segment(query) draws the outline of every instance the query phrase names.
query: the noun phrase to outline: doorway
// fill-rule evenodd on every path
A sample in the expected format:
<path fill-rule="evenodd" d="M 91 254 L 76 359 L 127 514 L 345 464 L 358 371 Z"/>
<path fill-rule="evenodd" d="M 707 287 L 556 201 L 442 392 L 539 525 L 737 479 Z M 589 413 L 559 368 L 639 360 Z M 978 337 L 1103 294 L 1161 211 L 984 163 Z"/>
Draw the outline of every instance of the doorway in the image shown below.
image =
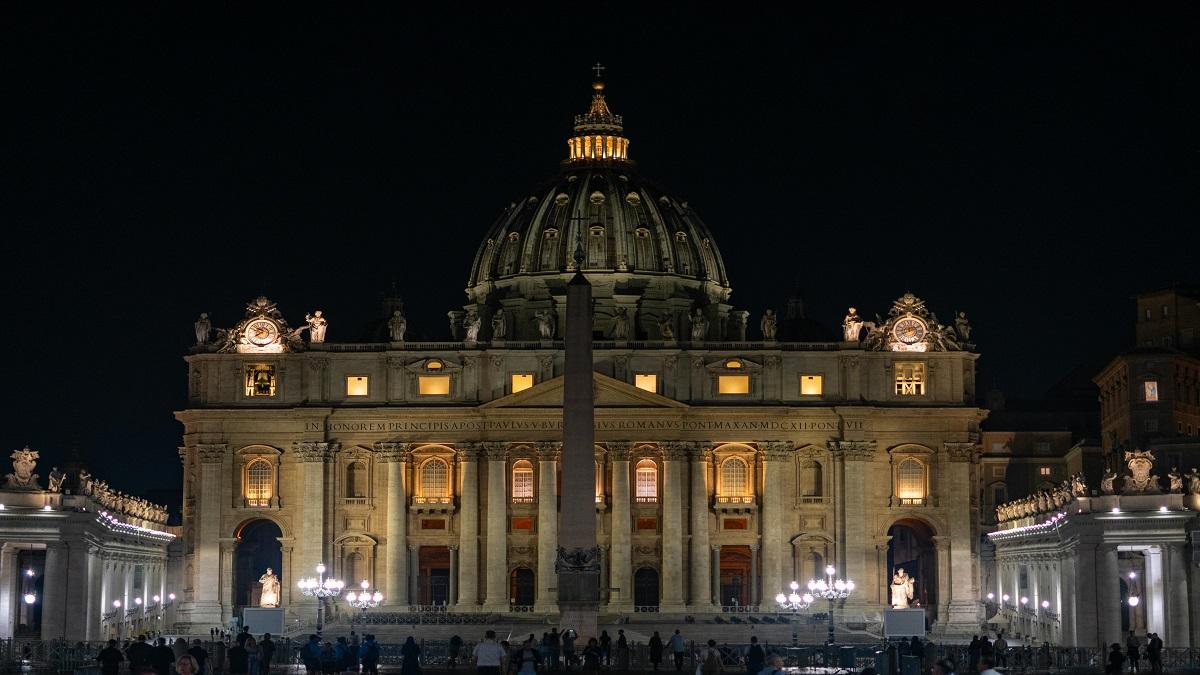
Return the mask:
<path fill-rule="evenodd" d="M 279 577 L 281 589 L 286 588 L 288 582 L 282 569 L 282 548 L 278 538 L 283 536 L 280 527 L 272 521 L 264 519 L 256 519 L 245 524 L 237 534 L 238 544 L 235 552 L 233 601 L 235 608 L 250 606 L 258 606 L 261 592 L 259 580 L 269 567 Z"/>
<path fill-rule="evenodd" d="M 887 558 L 888 566 L 886 572 L 887 585 L 890 586 L 892 575 L 901 567 L 914 580 L 912 606 L 925 609 L 927 621 L 931 623 L 937 619 L 938 589 L 936 553 L 933 540 L 934 532 L 926 523 L 915 519 L 908 518 L 899 520 L 888 529 L 889 541 Z M 885 601 L 891 601 L 889 596 Z"/>

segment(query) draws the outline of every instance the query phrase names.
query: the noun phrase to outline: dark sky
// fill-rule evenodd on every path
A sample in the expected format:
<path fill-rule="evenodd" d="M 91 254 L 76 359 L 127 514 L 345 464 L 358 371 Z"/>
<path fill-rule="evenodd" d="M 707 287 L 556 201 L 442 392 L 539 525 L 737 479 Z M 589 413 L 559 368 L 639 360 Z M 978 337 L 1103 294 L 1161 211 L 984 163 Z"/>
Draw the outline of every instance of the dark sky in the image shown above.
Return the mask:
<path fill-rule="evenodd" d="M 356 339 L 392 279 L 401 284 L 412 336 L 446 337 L 445 310 L 461 305 L 470 259 L 494 217 L 558 169 L 573 115 L 587 108 L 592 62 L 606 63 L 610 106 L 625 117 L 632 154 L 645 174 L 691 202 L 713 231 L 727 262 L 735 303 L 757 316 L 802 285 L 811 316 L 835 325 L 850 303 L 873 315 L 909 289 L 945 318 L 964 308 L 976 327 L 982 387 L 1035 398 L 1074 367 L 1110 356 L 1128 342 L 1135 292 L 1196 277 L 1200 98 L 1196 5 L 1123 5 L 1129 15 L 1094 4 L 933 8 L 857 4 L 837 15 L 778 14 L 726 2 L 726 13 L 703 14 L 689 5 L 587 3 L 443 5 L 436 15 L 415 9 L 432 3 L 386 3 L 394 12 L 350 2 L 341 14 L 312 15 L 299 5 L 224 5 L 225 14 L 175 14 L 169 2 L 20 16 L 15 2 L 3 8 L 3 131 L 4 321 L 0 336 L 6 359 L 1 450 L 29 444 L 53 463 L 72 445 L 88 451 L 94 471 L 125 490 L 178 486 L 179 427 L 171 413 L 185 404 L 185 354 L 199 311 L 231 326 L 251 297 L 267 293 L 294 323 L 318 306 L 330 316 L 330 340 Z"/>

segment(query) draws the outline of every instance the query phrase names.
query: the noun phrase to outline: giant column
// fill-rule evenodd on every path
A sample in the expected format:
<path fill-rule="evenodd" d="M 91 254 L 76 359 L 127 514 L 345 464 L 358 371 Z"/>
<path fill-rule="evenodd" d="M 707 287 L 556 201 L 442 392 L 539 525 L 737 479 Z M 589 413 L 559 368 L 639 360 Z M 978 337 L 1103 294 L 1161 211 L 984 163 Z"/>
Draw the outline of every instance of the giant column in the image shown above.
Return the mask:
<path fill-rule="evenodd" d="M 1187 586 L 1188 565 L 1185 544 L 1177 542 L 1171 542 L 1163 546 L 1166 557 L 1166 576 L 1164 588 L 1166 598 L 1167 634 L 1164 638 L 1166 644 L 1176 647 L 1194 646 L 1189 644 L 1191 637 L 1189 614 L 1192 610 Z M 1194 541 L 1193 546 L 1198 545 Z"/>
<path fill-rule="evenodd" d="M 478 538 L 479 533 L 478 476 L 478 447 L 473 444 L 465 444 L 459 451 L 459 465 L 461 473 L 461 490 L 459 516 L 458 607 L 459 611 L 472 611 L 477 608 L 479 599 L 478 584 Z"/>
<path fill-rule="evenodd" d="M 698 448 L 692 455 L 691 476 L 691 504 L 690 508 L 691 530 L 690 556 L 691 560 L 690 580 L 691 584 L 690 603 L 695 611 L 712 611 L 713 597 L 711 590 L 711 555 L 709 543 L 709 510 L 707 480 L 708 469 L 711 462 L 712 451 Z"/>
<path fill-rule="evenodd" d="M 385 552 L 386 582 L 384 586 L 388 604 L 403 607 L 409 605 L 407 555 L 407 496 L 405 477 L 409 454 L 405 443 L 376 443 L 379 458 L 387 467 L 387 483 L 388 487 L 386 521 L 387 529 Z"/>
<path fill-rule="evenodd" d="M 220 557 L 222 482 L 226 446 L 222 444 L 201 444 L 194 447 L 200 466 L 200 500 L 197 506 L 199 523 L 196 528 L 194 578 L 184 581 L 194 588 L 193 598 L 187 620 L 194 625 L 222 625 L 222 620 L 219 596 L 220 584 Z M 114 571 L 107 606 L 111 607 L 113 600 L 122 600 L 122 614 L 128 600 L 123 578 L 118 579 L 119 572 Z"/>
<path fill-rule="evenodd" d="M 972 484 L 972 466 L 979 463 L 980 448 L 976 443 L 944 443 L 948 462 L 944 479 L 950 488 L 939 504 L 946 508 L 950 529 L 949 551 L 950 595 L 947 615 L 939 621 L 955 625 L 959 632 L 965 634 L 977 629 L 981 617 L 979 601 L 980 593 L 973 563 L 972 546 L 975 540 L 974 523 L 976 515 L 971 506 Z"/>
<path fill-rule="evenodd" d="M 785 543 L 784 531 L 792 531 L 787 522 L 791 517 L 785 514 L 783 494 L 784 484 L 784 475 L 788 470 L 787 462 L 793 458 L 793 444 L 789 442 L 767 442 L 759 444 L 762 454 L 764 475 L 762 501 L 762 540 L 761 573 L 751 601 L 755 605 L 764 597 L 772 598 L 785 588 L 782 573 Z"/>
<path fill-rule="evenodd" d="M 508 610 L 509 602 L 509 591 L 507 561 L 507 517 L 506 464 L 507 448 L 505 443 L 488 443 L 485 447 L 488 459 L 486 579 L 485 610 L 496 612 L 504 612 Z"/>
<path fill-rule="evenodd" d="M 538 532 L 536 610 L 544 613 L 557 610 L 555 590 L 557 579 L 554 572 L 557 553 L 558 530 L 557 481 L 557 460 L 560 444 L 556 442 L 538 443 L 538 453 L 539 463 L 538 470 L 539 482 L 537 495 L 538 503 Z"/>
<path fill-rule="evenodd" d="M 299 465 L 300 481 L 300 520 L 296 539 L 299 550 L 298 569 L 303 570 L 303 576 L 310 575 L 317 564 L 325 562 L 331 571 L 334 567 L 331 560 L 326 560 L 325 504 L 326 494 L 325 483 L 328 463 L 337 447 L 337 443 L 319 442 L 296 442 L 293 451 Z M 305 595 L 300 603 L 310 609 L 302 610 L 304 616 L 310 616 L 317 599 Z M 233 548 L 229 550 L 229 570 L 233 568 Z M 232 607 L 223 608 L 227 613 L 232 611 Z M 233 581 L 229 579 L 226 583 L 232 585 Z M 232 540 L 230 546 L 237 545 Z"/>
<path fill-rule="evenodd" d="M 48 542 L 46 546 L 43 595 L 40 599 L 42 603 L 41 626 L 41 639 L 46 640 L 66 638 L 66 600 L 68 571 L 67 566 L 67 548 L 63 542 Z"/>
<path fill-rule="evenodd" d="M 632 530 L 629 457 L 632 444 L 623 442 L 608 443 L 608 456 L 611 462 L 612 482 L 611 519 L 611 544 L 609 560 L 610 588 L 609 609 L 620 612 L 632 612 L 634 599 L 631 562 L 632 552 L 631 540 Z"/>
<path fill-rule="evenodd" d="M 684 610 L 683 583 L 684 566 L 683 562 L 682 481 L 680 467 L 687 459 L 691 443 L 668 443 L 664 449 L 662 485 L 662 575 L 661 603 L 661 612 L 680 612 Z"/>
<path fill-rule="evenodd" d="M 564 395 L 563 402 L 562 500 L 558 555 L 556 562 L 562 627 L 576 630 L 585 645 L 588 638 L 598 636 L 597 623 L 599 591 L 600 553 L 596 537 L 595 485 L 592 334 L 593 328 L 591 286 L 582 273 L 576 273 L 567 287 Z M 581 269 L 584 257 L 581 240 L 575 252 L 576 267 Z"/>

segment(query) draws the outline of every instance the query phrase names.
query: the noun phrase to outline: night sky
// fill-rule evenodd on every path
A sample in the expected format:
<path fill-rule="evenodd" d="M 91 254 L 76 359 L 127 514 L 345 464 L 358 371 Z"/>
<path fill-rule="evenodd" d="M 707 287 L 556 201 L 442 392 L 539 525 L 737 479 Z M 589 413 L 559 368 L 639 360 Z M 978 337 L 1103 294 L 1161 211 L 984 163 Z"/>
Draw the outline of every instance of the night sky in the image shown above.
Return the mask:
<path fill-rule="evenodd" d="M 314 307 L 328 314 L 330 341 L 357 340 L 393 280 L 405 298 L 411 339 L 446 339 L 446 310 L 461 306 L 471 258 L 494 218 L 558 170 L 573 116 L 588 106 L 592 63 L 605 63 L 610 106 L 624 117 L 632 156 L 645 174 L 689 202 L 709 225 L 725 257 L 736 304 L 756 317 L 801 287 L 811 316 L 834 327 L 850 304 L 873 316 L 909 289 L 947 321 L 958 308 L 969 312 L 979 349 L 981 390 L 1000 388 L 1011 398 L 1036 398 L 1076 367 L 1103 362 L 1131 340 L 1134 293 L 1197 278 L 1200 87 L 1196 4 L 1123 5 L 1129 15 L 1097 5 L 914 9 L 902 3 L 855 6 L 838 15 L 755 13 L 745 2 L 722 14 L 594 2 L 590 3 L 440 5 L 439 14 L 424 14 L 429 3 L 339 4 L 345 13 L 300 16 L 308 6 L 275 4 L 270 15 L 224 4 L 225 14 L 171 14 L 170 2 L 19 16 L 16 2 L 3 8 L 4 174 L 0 215 L 4 223 L 4 316 L 0 337 L 7 357 L 0 450 L 29 445 L 43 454 L 42 476 L 71 446 L 85 450 L 95 473 L 122 489 L 178 488 L 180 427 L 171 414 L 185 405 L 187 352 L 198 312 L 209 311 L 219 327 L 236 323 L 247 300 L 266 293 L 295 325 Z"/>

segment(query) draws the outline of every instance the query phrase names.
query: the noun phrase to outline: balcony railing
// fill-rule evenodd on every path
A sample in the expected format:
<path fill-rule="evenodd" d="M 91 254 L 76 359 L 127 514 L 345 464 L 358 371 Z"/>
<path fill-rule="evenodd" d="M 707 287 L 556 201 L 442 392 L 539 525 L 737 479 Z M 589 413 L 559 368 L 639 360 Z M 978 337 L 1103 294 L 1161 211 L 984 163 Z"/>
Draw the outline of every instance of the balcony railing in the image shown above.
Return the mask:
<path fill-rule="evenodd" d="M 655 605 L 639 605 L 634 607 L 634 611 L 637 613 L 658 613 L 660 610 L 659 606 Z"/>
<path fill-rule="evenodd" d="M 516 496 L 512 497 L 512 504 L 532 504 L 536 502 L 535 498 L 531 496 L 529 497 L 521 497 Z"/>
<path fill-rule="evenodd" d="M 641 503 L 652 504 L 658 502 L 658 496 L 638 496 L 634 498 L 636 503 Z"/>
<path fill-rule="evenodd" d="M 719 504 L 731 504 L 735 505 L 739 504 L 750 505 L 755 504 L 756 500 L 755 496 L 717 496 L 715 501 Z"/>
<path fill-rule="evenodd" d="M 534 605 L 526 605 L 510 604 L 509 609 L 510 612 L 519 613 L 530 613 L 534 612 Z"/>
<path fill-rule="evenodd" d="M 429 497 L 419 496 L 413 498 L 413 504 L 418 505 L 445 505 L 453 503 L 453 498 L 448 496 L 440 497 Z"/>

